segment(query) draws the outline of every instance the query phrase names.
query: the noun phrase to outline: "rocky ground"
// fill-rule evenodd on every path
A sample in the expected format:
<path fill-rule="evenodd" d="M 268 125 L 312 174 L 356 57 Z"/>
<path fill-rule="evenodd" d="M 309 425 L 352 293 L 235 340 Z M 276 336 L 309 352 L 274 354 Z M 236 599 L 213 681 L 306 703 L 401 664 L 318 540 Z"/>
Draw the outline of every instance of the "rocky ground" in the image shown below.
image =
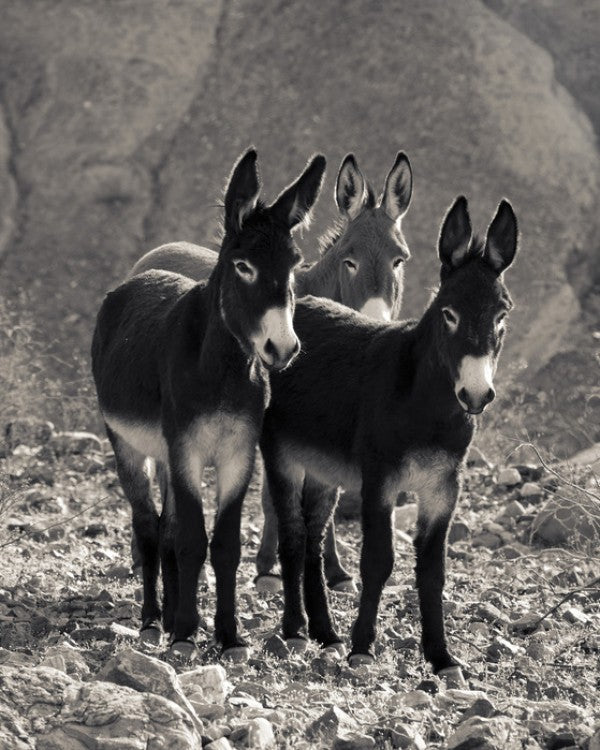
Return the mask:
<path fill-rule="evenodd" d="M 208 630 L 200 633 L 197 659 L 184 663 L 169 655 L 165 644 L 155 649 L 138 644 L 141 585 L 131 569 L 129 515 L 106 443 L 91 434 L 58 433 L 44 422 L 18 421 L 8 425 L 0 449 L 0 561 L 0 746 L 5 750 L 117 750 L 172 748 L 408 748 L 600 748 L 600 593 L 598 547 L 600 530 L 598 486 L 587 463 L 598 459 L 594 453 L 581 457 L 581 466 L 542 466 L 534 451 L 521 448 L 502 466 L 491 466 L 477 450 L 472 453 L 465 491 L 451 532 L 445 605 L 450 643 L 455 653 L 467 664 L 465 685 L 446 684 L 431 675 L 421 656 L 410 538 L 416 509 L 410 501 L 396 509 L 397 563 L 381 605 L 376 665 L 355 669 L 312 646 L 304 655 L 291 655 L 277 635 L 282 595 L 257 592 L 252 581 L 260 528 L 259 475 L 255 477 L 245 506 L 238 596 L 240 619 L 254 652 L 248 665 L 220 663 Z M 359 523 L 349 519 L 338 525 L 344 561 L 356 574 L 360 541 Z M 341 632 L 347 635 L 357 606 L 354 595 L 331 594 L 332 604 Z M 202 612 L 209 623 L 214 608 L 214 579 L 209 571 L 209 583 L 200 590 Z M 207 496 L 212 504 L 212 478 L 207 476 Z"/>

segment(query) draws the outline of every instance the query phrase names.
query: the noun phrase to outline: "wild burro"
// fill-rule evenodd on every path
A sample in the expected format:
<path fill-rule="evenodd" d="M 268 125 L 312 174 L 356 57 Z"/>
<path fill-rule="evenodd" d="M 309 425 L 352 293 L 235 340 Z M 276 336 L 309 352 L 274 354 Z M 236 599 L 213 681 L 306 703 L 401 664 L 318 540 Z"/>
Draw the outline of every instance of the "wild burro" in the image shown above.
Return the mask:
<path fill-rule="evenodd" d="M 207 543 L 202 504 L 201 483 L 204 467 L 214 464 L 217 477 L 217 514 L 210 546 L 217 587 L 216 638 L 225 653 L 244 659 L 248 652 L 237 631 L 235 612 L 235 579 L 240 556 L 240 510 L 253 468 L 255 450 L 269 396 L 268 370 L 282 370 L 294 360 L 301 346 L 291 324 L 294 306 L 293 271 L 302 260 L 290 233 L 306 220 L 320 190 L 326 159 L 316 155 L 300 177 L 267 208 L 259 199 L 260 189 L 256 152 L 250 149 L 235 165 L 226 190 L 224 205 L 224 235 L 217 262 L 207 282 L 201 283 L 171 272 L 151 271 L 133 277 L 106 296 L 98 315 L 92 348 L 92 366 L 101 410 L 114 451 L 119 479 L 132 508 L 133 527 L 142 560 L 144 590 L 142 636 L 155 642 L 160 635 L 157 579 L 160 555 L 164 587 L 162 619 L 164 629 L 172 635 L 172 648 L 189 653 L 199 621 L 196 597 L 199 570 L 206 559 Z M 161 465 L 174 489 L 159 518 L 152 501 L 148 457 Z"/>
<path fill-rule="evenodd" d="M 460 491 L 465 456 L 475 430 L 475 418 L 494 397 L 493 379 L 504 335 L 505 318 L 513 303 L 501 277 L 517 251 L 517 223 L 511 205 L 503 199 L 483 241 L 473 237 L 466 199 L 459 196 L 442 223 L 438 249 L 441 263 L 441 285 L 421 319 L 395 324 L 375 323 L 329 301 L 307 297 L 297 303 L 294 324 L 303 349 L 293 367 L 272 378 L 272 399 L 266 413 L 260 445 L 279 523 L 280 555 L 285 596 L 283 635 L 295 649 L 305 643 L 308 614 L 308 635 L 327 647 L 340 649 L 340 640 L 330 615 L 322 569 L 321 540 L 334 508 L 327 493 L 303 493 L 306 476 L 331 487 L 341 485 L 361 492 L 363 542 L 360 565 L 362 584 L 359 612 L 352 631 L 351 665 L 371 662 L 379 600 L 394 563 L 393 510 L 399 490 L 418 492 L 416 551 L 416 581 L 420 603 L 423 651 L 436 673 L 449 673 L 460 679 L 459 665 L 446 646 L 442 609 L 446 534 Z"/>
<path fill-rule="evenodd" d="M 411 256 L 402 231 L 402 219 L 409 206 L 412 193 L 412 171 L 407 155 L 400 150 L 384 182 L 383 190 L 379 199 L 361 171 L 353 154 L 348 154 L 342 161 L 336 181 L 335 200 L 341 217 L 324 238 L 319 259 L 312 264 L 303 266 L 296 271 L 296 289 L 298 296 L 309 294 L 329 298 L 362 312 L 372 318 L 389 321 L 398 317 L 402 305 L 404 263 Z M 164 245 L 149 252 L 138 261 L 131 271 L 133 275 L 152 269 L 171 270 L 199 280 L 208 278 L 217 260 L 217 254 L 210 249 L 187 243 L 178 242 Z M 263 489 L 263 505 L 265 521 L 261 544 L 257 559 L 257 587 L 275 591 L 280 585 L 274 570 L 277 557 L 277 521 L 265 482 Z M 325 548 L 325 570 L 329 587 L 338 590 L 357 590 L 350 575 L 342 566 L 337 553 L 334 524 L 332 520 L 327 529 Z M 315 485 L 310 491 L 338 492 Z"/>

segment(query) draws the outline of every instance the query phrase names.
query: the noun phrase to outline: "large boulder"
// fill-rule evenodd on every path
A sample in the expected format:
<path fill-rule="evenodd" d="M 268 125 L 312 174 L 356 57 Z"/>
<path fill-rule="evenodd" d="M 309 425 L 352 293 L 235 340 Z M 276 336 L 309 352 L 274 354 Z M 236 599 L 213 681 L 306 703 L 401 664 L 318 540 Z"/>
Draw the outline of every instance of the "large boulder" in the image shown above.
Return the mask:
<path fill-rule="evenodd" d="M 0 666 L 0 745 L 8 750 L 31 750 L 42 747 L 46 750 L 86 750 L 90 748 L 118 747 L 122 750 L 141 750 L 150 746 L 159 750 L 194 750 L 202 744 L 189 715 L 173 702 L 163 697 L 107 682 L 94 682 L 80 683 L 60 671 L 45 666 L 28 669 Z"/>

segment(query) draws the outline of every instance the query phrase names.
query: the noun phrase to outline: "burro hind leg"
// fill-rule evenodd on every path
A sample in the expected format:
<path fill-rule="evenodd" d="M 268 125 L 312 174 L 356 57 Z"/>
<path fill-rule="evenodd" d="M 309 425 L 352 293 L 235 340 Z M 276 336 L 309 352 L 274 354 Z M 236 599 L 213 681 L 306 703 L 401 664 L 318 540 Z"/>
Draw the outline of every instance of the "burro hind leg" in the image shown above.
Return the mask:
<path fill-rule="evenodd" d="M 293 456 L 287 455 L 284 447 L 278 445 L 265 430 L 261 440 L 261 449 L 265 464 L 265 475 L 277 517 L 279 541 L 279 553 L 284 593 L 284 612 L 282 622 L 283 635 L 292 650 L 302 650 L 307 643 L 306 632 L 307 622 L 302 593 L 302 580 L 304 569 L 306 546 L 306 531 L 302 508 L 302 492 L 304 481 L 304 469 L 293 461 Z"/>
<path fill-rule="evenodd" d="M 171 444 L 169 450 L 170 476 L 173 493 L 176 521 L 175 550 L 178 578 L 177 598 L 172 639 L 175 650 L 179 650 L 177 642 L 192 642 L 199 623 L 197 604 L 197 589 L 200 570 L 206 559 L 207 549 L 207 536 L 205 527 L 201 491 L 201 480 L 205 463 L 198 447 L 184 440 Z"/>
<path fill-rule="evenodd" d="M 316 640 L 324 647 L 334 647 L 341 652 L 341 640 L 335 629 L 330 610 L 324 574 L 323 555 L 323 543 L 326 527 L 330 524 L 337 499 L 337 491 L 322 485 L 307 476 L 304 485 L 302 503 L 306 527 L 306 546 L 304 576 L 304 592 L 306 609 L 308 616 L 310 637 Z"/>
<path fill-rule="evenodd" d="M 178 569 L 176 551 L 176 513 L 174 496 L 170 481 L 168 469 L 165 465 L 157 465 L 157 475 L 162 502 L 162 508 L 159 526 L 159 542 L 163 588 L 163 629 L 170 634 L 174 634 L 175 616 L 178 600 Z"/>
<path fill-rule="evenodd" d="M 256 561 L 257 572 L 256 581 L 256 586 L 259 591 L 275 592 L 281 590 L 281 576 L 275 571 L 277 560 L 278 528 L 277 515 L 272 501 L 266 476 L 264 476 L 261 496 L 264 522 L 260 545 Z"/>
<path fill-rule="evenodd" d="M 124 493 L 131 506 L 133 531 L 142 568 L 143 588 L 142 625 L 142 638 L 153 642 L 160 637 L 160 610 L 157 594 L 157 583 L 159 568 L 159 517 L 152 496 L 151 479 L 145 456 L 141 454 L 115 432 L 107 427 L 107 434 L 114 450 L 117 472 Z M 152 634 L 143 632 L 152 630 Z"/>
<path fill-rule="evenodd" d="M 350 593 L 356 593 L 357 589 L 356 585 L 351 575 L 343 566 L 340 559 L 337 547 L 335 519 L 332 517 L 329 522 L 325 533 L 324 550 L 324 557 L 325 575 L 329 588 L 335 591 Z M 339 499 L 340 490 L 338 488 L 329 490 L 332 495 L 331 501 L 336 506 Z"/>
<path fill-rule="evenodd" d="M 376 621 L 379 604 L 383 588 L 392 571 L 394 562 L 393 526 L 392 515 L 394 493 L 384 491 L 384 482 L 376 475 L 371 476 L 363 472 L 362 499 L 362 525 L 363 541 L 360 564 L 362 587 L 358 616 L 352 630 L 352 649 L 349 659 L 351 666 L 373 661 L 372 647 L 376 636 Z"/>

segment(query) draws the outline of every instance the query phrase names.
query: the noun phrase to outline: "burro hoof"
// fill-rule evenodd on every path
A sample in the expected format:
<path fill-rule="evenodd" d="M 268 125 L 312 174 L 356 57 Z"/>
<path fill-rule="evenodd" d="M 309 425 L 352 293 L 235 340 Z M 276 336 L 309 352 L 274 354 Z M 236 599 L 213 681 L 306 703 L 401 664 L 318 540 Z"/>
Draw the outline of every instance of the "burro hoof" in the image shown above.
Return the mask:
<path fill-rule="evenodd" d="M 330 654 L 334 656 L 338 656 L 343 657 L 346 655 L 346 650 L 345 645 L 341 642 L 336 642 L 323 647 L 321 652 L 324 654 Z"/>
<path fill-rule="evenodd" d="M 299 637 L 286 638 L 285 642 L 291 654 L 300 654 L 305 652 L 308 646 L 308 642 L 307 639 Z"/>
<path fill-rule="evenodd" d="M 332 591 L 337 593 L 354 594 L 358 593 L 358 589 L 356 584 L 353 579 L 346 579 L 336 583 L 330 587 Z"/>
<path fill-rule="evenodd" d="M 248 662 L 250 655 L 250 647 L 243 645 L 239 645 L 224 649 L 221 655 L 222 659 L 236 663 L 243 663 Z"/>
<path fill-rule="evenodd" d="M 141 644 L 148 646 L 152 646 L 156 647 L 160 645 L 162 636 L 162 630 L 160 626 L 156 624 L 157 625 L 151 625 L 144 627 L 140 630 L 139 639 Z"/>
<path fill-rule="evenodd" d="M 451 666 L 441 670 L 437 673 L 438 677 L 445 679 L 446 683 L 448 687 L 464 688 L 467 684 L 460 666 Z"/>
<path fill-rule="evenodd" d="M 283 587 L 281 577 L 275 574 L 259 575 L 255 581 L 255 586 L 258 592 L 265 593 L 277 593 L 281 591 Z"/>
<path fill-rule="evenodd" d="M 369 654 L 362 654 L 359 653 L 355 654 L 351 654 L 348 659 L 349 666 L 352 668 L 356 668 L 364 666 L 371 666 L 375 660 L 373 656 Z"/>
<path fill-rule="evenodd" d="M 169 650 L 171 654 L 187 660 L 193 660 L 197 655 L 197 650 L 195 642 L 189 639 L 184 640 L 176 640 L 171 643 Z"/>

